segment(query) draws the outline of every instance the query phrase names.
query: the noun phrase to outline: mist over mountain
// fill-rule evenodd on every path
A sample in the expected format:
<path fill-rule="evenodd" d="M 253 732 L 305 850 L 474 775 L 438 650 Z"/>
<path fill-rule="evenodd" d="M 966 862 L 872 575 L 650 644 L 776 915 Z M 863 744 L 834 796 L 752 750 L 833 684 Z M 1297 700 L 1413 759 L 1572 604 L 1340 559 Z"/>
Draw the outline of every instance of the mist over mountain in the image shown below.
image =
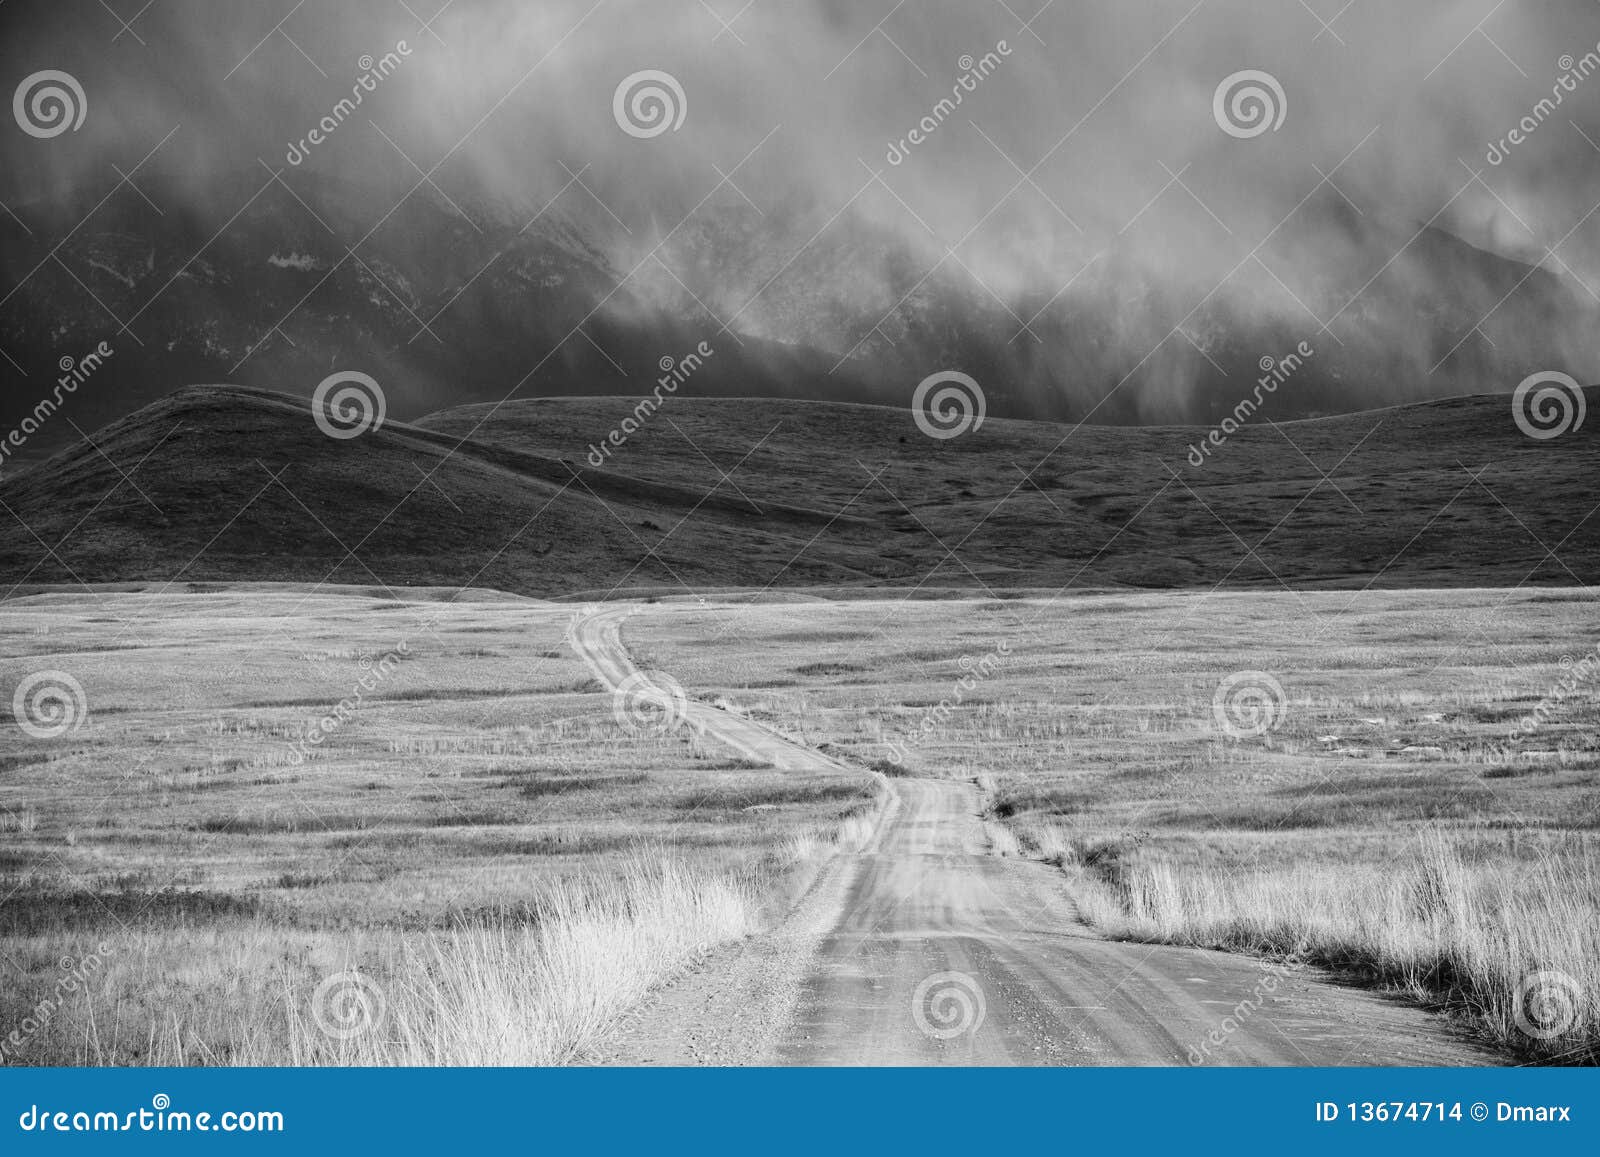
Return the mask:
<path fill-rule="evenodd" d="M 1260 375 L 1259 360 L 1314 350 L 1274 399 L 1279 419 L 1357 410 L 1404 397 L 1496 391 L 1521 379 L 1536 347 L 1571 342 L 1577 359 L 1600 314 L 1558 276 L 1485 252 L 1434 229 L 1412 246 L 1434 275 L 1418 284 L 1398 277 L 1372 289 L 1324 334 L 1309 314 L 1329 315 L 1359 287 L 1360 268 L 1325 268 L 1301 319 L 1250 309 L 1249 294 L 1270 292 L 1262 272 L 1184 317 L 1133 260 L 1112 252 L 1045 311 L 1026 293 L 1008 303 L 987 294 L 958 267 L 946 269 L 907 239 L 858 220 L 835 225 L 835 236 L 804 251 L 763 294 L 771 266 L 800 245 L 798 224 L 724 206 L 632 276 L 597 245 L 592 218 L 549 212 L 524 228 L 506 211 L 415 194 L 381 228 L 406 244 L 351 254 L 365 202 L 357 188 L 299 175 L 289 189 L 273 181 L 197 259 L 181 258 L 206 246 L 206 223 L 189 214 L 157 214 L 132 192 L 112 200 L 52 255 L 27 244 L 8 247 L 0 267 L 11 282 L 44 264 L 0 312 L 0 344 L 38 381 L 61 356 L 80 356 L 104 339 L 114 352 L 73 399 L 80 425 L 108 421 L 185 383 L 233 381 L 307 395 L 333 369 L 359 366 L 382 382 L 396 415 L 411 418 L 451 405 L 532 396 L 648 393 L 664 358 L 677 360 L 704 342 L 715 352 L 679 388 L 685 396 L 769 396 L 906 405 L 918 380 L 942 367 L 960 367 L 983 383 L 994 415 L 1130 423 L 1205 423 L 1229 409 Z M 0 416 L 12 424 L 33 407 L 20 373 Z M 1344 223 L 1330 206 L 1328 227 Z"/>
<path fill-rule="evenodd" d="M 1278 420 L 1511 387 L 1539 369 L 1599 378 L 1600 154 L 1600 81 L 1576 80 L 1558 110 L 1493 166 L 1484 157 L 1600 40 L 1592 4 L 1509 4 L 1490 16 L 1455 0 L 1334 14 L 1233 2 L 1048 5 L 1029 20 L 1000 5 L 924 4 L 883 15 L 823 1 L 721 14 L 698 4 L 457 2 L 430 14 L 372 0 L 275 12 L 230 2 L 228 19 L 191 20 L 193 0 L 155 6 L 123 30 L 98 6 L 13 1 L 0 9 L 5 76 L 59 66 L 81 80 L 88 110 L 81 129 L 45 140 L 17 131 L 0 140 L 7 176 L 0 223 L 0 422 L 30 413 L 59 370 L 105 340 L 114 353 L 74 395 L 74 421 L 86 430 L 189 383 L 230 381 L 306 395 L 331 371 L 357 368 L 380 381 L 397 418 L 505 398 L 648 393 L 663 365 L 706 343 L 714 350 L 680 392 L 906 404 L 923 377 L 954 368 L 980 381 L 992 415 L 1126 424 L 1213 423 L 1271 364 L 1310 347 L 1267 410 Z M 1281 77 L 1283 127 L 1243 140 L 1221 130 L 1212 98 L 1222 77 L 1253 67 Z M 613 97 L 630 68 L 668 72 L 683 90 L 681 127 L 644 140 L 621 129 Z M 358 86 L 374 56 L 394 62 L 317 144 L 307 138 Z M 29 449 L 35 454 L 76 434 L 55 423 Z"/>

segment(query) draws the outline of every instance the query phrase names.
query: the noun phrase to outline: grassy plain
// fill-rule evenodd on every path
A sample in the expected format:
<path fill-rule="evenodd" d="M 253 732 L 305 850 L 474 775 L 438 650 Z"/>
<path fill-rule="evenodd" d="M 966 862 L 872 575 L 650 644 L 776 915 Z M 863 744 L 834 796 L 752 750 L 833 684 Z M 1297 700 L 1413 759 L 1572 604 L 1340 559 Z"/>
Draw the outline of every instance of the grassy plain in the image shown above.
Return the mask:
<path fill-rule="evenodd" d="M 839 755 L 903 774 L 976 778 L 985 787 L 996 850 L 1059 863 L 1085 920 L 1112 935 L 1301 958 L 1458 1012 L 1513 1053 L 1539 1059 L 1595 1060 L 1600 1026 L 1600 642 L 1595 590 L 1516 590 L 1425 592 L 1075 594 L 1057 599 L 770 603 L 632 619 L 629 646 L 700 691 Z M 1271 727 L 1259 735 L 1230 736 L 1214 713 L 1217 688 L 1239 671 L 1269 675 L 1283 690 Z"/>
<path fill-rule="evenodd" d="M 683 734 L 630 733 L 562 638 L 575 608 L 506 596 L 333 591 L 154 587 L 142 592 L 37 595 L 0 606 L 0 680 L 8 697 L 31 674 L 59 670 L 83 686 L 83 725 L 56 738 L 30 736 L 7 709 L 0 718 L 0 1036 L 6 1063 L 535 1063 L 571 1060 L 633 999 L 712 944 L 755 931 L 873 806 L 868 776 L 775 774 Z M 326 717 L 335 725 L 314 745 L 304 739 Z"/>
<path fill-rule="evenodd" d="M 575 1059 L 629 1002 L 710 945 L 761 928 L 835 847 L 858 838 L 874 803 L 867 777 L 762 771 L 684 735 L 630 734 L 562 639 L 574 607 L 485 594 L 445 602 L 430 592 L 191 590 L 31 596 L 0 608 L 4 686 L 56 669 L 82 682 L 88 721 L 54 740 L 0 721 L 0 945 L 9 973 L 0 1011 L 8 1063 L 522 1063 Z M 1111 935 L 1300 958 L 1458 1013 L 1520 1057 L 1594 1060 L 1600 1013 L 1600 688 L 1594 591 L 1527 589 L 1447 592 L 1115 593 L 951 601 L 768 599 L 668 600 L 626 621 L 622 636 L 641 667 L 667 670 L 696 696 L 749 715 L 865 769 L 978 780 L 997 852 L 1056 863 L 1085 920 Z M 1262 734 L 1229 735 L 1216 715 L 1216 690 L 1240 671 L 1282 687 Z M 360 702 L 298 763 L 293 744 L 360 690 Z M 378 1028 L 344 1037 L 339 1026 L 368 1018 Z"/>

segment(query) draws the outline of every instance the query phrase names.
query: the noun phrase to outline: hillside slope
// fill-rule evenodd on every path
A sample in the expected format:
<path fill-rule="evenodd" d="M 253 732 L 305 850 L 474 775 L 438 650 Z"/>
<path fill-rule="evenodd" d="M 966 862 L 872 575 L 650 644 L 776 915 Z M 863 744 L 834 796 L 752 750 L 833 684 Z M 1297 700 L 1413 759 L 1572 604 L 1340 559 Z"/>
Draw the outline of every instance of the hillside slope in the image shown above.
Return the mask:
<path fill-rule="evenodd" d="M 1417 586 L 1600 584 L 1600 518 L 1595 518 L 1600 444 L 1592 425 L 1546 442 L 1522 435 L 1504 397 L 1463 398 L 1333 418 L 1243 428 L 1199 468 L 1185 460 L 1201 429 L 1100 427 L 990 419 L 980 430 L 943 442 L 923 435 L 907 411 L 827 403 L 673 398 L 596 469 L 586 458 L 633 411 L 634 399 L 552 399 L 452 409 L 343 442 L 323 436 L 301 400 L 242 387 L 193 387 L 174 394 L 0 485 L 0 576 L 7 590 L 44 583 L 239 580 L 488 586 L 533 595 L 603 594 L 617 587 L 697 590 L 712 586 L 978 588 L 1114 585 L 1173 587 L 1228 585 Z"/>
<path fill-rule="evenodd" d="M 701 497 L 669 486 L 644 487 L 493 447 L 457 446 L 455 440 L 395 423 L 347 442 L 322 435 L 305 403 L 285 396 L 233 387 L 202 387 L 182 390 L 93 435 L 94 446 L 80 445 L 0 485 L 0 515 L 10 524 L 0 546 L 0 574 L 6 582 L 268 580 L 354 583 L 476 585 L 528 593 L 569 592 L 610 584 L 631 573 L 631 584 L 706 584 L 727 581 L 729 559 L 751 568 L 782 565 L 821 521 L 807 512 L 753 512 L 717 498 L 702 504 L 697 519 L 651 553 L 664 534 Z M 812 560 L 798 571 L 804 581 L 851 581 L 850 546 L 839 543 L 830 566 Z"/>
<path fill-rule="evenodd" d="M 1599 435 L 1593 423 L 1546 442 L 1520 432 L 1505 396 L 1478 396 L 1284 424 L 1248 424 L 1195 468 L 1188 452 L 1208 431 L 1189 427 L 1137 428 L 993 420 L 959 438 L 939 442 L 920 433 L 909 411 L 788 401 L 675 399 L 613 454 L 601 472 L 635 475 L 704 492 L 730 470 L 732 486 L 756 503 L 782 501 L 867 517 L 882 528 L 880 577 L 935 586 L 1105 584 L 1156 586 L 1276 583 L 1352 586 L 1477 585 L 1600 582 Z M 540 454 L 581 458 L 631 411 L 632 399 L 544 399 L 451 409 L 420 420 L 423 428 Z M 1600 405 L 1600 389 L 1588 390 L 1588 406 Z"/>

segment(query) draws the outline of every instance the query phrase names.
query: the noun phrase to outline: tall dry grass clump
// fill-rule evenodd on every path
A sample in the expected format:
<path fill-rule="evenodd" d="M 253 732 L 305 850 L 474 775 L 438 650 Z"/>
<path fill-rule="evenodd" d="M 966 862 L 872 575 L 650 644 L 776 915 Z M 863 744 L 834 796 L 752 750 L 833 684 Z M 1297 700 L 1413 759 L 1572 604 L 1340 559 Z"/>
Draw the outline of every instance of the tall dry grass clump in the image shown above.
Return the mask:
<path fill-rule="evenodd" d="M 651 990 L 711 947 L 749 935 L 761 928 L 773 880 L 697 867 L 669 857 L 639 855 L 613 875 L 547 885 L 533 906 L 533 921 L 473 923 L 410 948 L 391 986 L 348 977 L 345 991 L 318 992 L 310 1001 L 292 999 L 287 1063 L 414 1066 L 559 1065 L 578 1058 Z M 836 853 L 860 850 L 875 828 L 875 813 L 853 813 L 834 830 L 794 839 L 781 851 L 777 875 L 813 872 Z"/>
<path fill-rule="evenodd" d="M 294 1064 L 426 1065 L 549 1065 L 566 1063 L 598 1040 L 623 1011 L 710 946 L 746 935 L 755 929 L 759 900 L 751 883 L 670 860 L 637 858 L 614 875 L 547 885 L 533 905 L 533 921 L 480 921 L 409 947 L 403 966 L 389 983 L 375 978 L 372 995 L 363 994 L 360 978 L 350 978 L 347 992 L 329 991 L 294 1000 L 287 1060 Z"/>
<path fill-rule="evenodd" d="M 1304 959 L 1402 990 L 1430 1004 L 1464 1012 L 1499 1044 L 1530 1059 L 1600 1061 L 1600 859 L 1590 845 L 1558 846 L 1538 862 L 1474 861 L 1444 835 L 1424 839 L 1400 868 L 1320 865 L 1230 873 L 1217 868 L 1165 863 L 1156 858 L 1081 848 L 1068 864 L 1084 919 L 1111 935 Z"/>
<path fill-rule="evenodd" d="M 407 934 L 377 930 L 296 933 L 254 918 L 224 918 L 215 925 L 156 927 L 115 934 L 91 974 L 55 1005 L 31 1013 L 16 1062 L 103 1065 L 551 1065 L 569 1062 L 591 1046 L 639 999 L 705 951 L 755 931 L 763 917 L 761 880 L 749 872 L 689 863 L 661 853 L 638 852 L 614 869 L 538 883 L 527 903 L 515 911 L 464 920 L 448 929 Z M 65 931 L 35 938 L 35 949 L 67 958 L 84 952 L 81 933 Z"/>
<path fill-rule="evenodd" d="M 28 1039 L 15 1058 L 23 1063 L 182 1065 L 560 1065 L 582 1057 L 645 995 L 712 948 L 757 932 L 780 914 L 833 856 L 860 850 L 871 838 L 884 805 L 881 798 L 871 806 L 791 838 L 754 860 L 688 861 L 659 846 L 640 847 L 613 865 L 539 881 L 518 908 L 467 919 L 446 929 L 405 933 L 376 929 L 295 933 L 247 910 L 167 927 L 119 929 L 82 983 L 24 1022 Z M 66 928 L 42 930 L 28 942 L 47 963 L 86 955 L 83 933 Z"/>

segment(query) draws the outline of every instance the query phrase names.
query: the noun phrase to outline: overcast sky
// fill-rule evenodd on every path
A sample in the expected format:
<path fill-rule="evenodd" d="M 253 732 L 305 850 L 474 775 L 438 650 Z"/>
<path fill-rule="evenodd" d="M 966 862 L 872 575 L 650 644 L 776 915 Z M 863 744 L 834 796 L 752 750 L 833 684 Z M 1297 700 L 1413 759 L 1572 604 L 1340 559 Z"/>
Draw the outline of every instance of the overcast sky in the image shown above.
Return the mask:
<path fill-rule="evenodd" d="M 363 55 L 381 56 L 404 40 L 412 54 L 300 168 L 371 184 L 375 216 L 427 169 L 445 194 L 495 196 L 538 206 L 578 173 L 627 227 L 605 240 L 623 252 L 671 226 L 754 148 L 733 181 L 759 207 L 800 209 L 819 225 L 843 207 L 938 247 L 956 245 L 975 270 L 1003 289 L 1054 283 L 1112 242 L 1138 253 L 1158 279 L 1214 279 L 1227 271 L 1342 162 L 1332 181 L 1364 216 L 1403 223 L 1434 220 L 1476 243 L 1537 261 L 1552 244 L 1573 273 L 1600 287 L 1600 214 L 1584 219 L 1600 198 L 1600 74 L 1577 82 L 1561 107 L 1496 167 L 1484 155 L 1558 85 L 1564 54 L 1579 60 L 1600 41 L 1600 8 L 1590 0 L 1304 0 L 1053 0 L 809 0 L 452 0 L 231 0 L 153 0 L 127 30 L 97 1 L 11 0 L 0 9 L 7 86 L 42 68 L 65 69 L 83 84 L 89 109 L 82 130 L 46 141 L 6 131 L 0 199 L 19 205 L 73 186 L 96 197 L 165 137 L 144 171 L 180 179 L 221 223 L 235 206 L 207 202 L 218 174 L 284 161 L 285 151 L 352 89 Z M 680 129 L 644 140 L 619 132 L 611 100 L 619 81 L 644 68 L 668 72 L 682 85 L 687 107 Z M 1221 78 L 1247 68 L 1271 73 L 1285 92 L 1283 127 L 1246 140 L 1218 131 L 1212 97 Z M 958 83 L 964 54 L 978 59 L 1004 41 L 1009 51 L 934 133 L 895 166 L 885 156 Z M 864 191 L 873 169 L 889 184 Z M 141 4 L 112 0 L 129 19 Z"/>

